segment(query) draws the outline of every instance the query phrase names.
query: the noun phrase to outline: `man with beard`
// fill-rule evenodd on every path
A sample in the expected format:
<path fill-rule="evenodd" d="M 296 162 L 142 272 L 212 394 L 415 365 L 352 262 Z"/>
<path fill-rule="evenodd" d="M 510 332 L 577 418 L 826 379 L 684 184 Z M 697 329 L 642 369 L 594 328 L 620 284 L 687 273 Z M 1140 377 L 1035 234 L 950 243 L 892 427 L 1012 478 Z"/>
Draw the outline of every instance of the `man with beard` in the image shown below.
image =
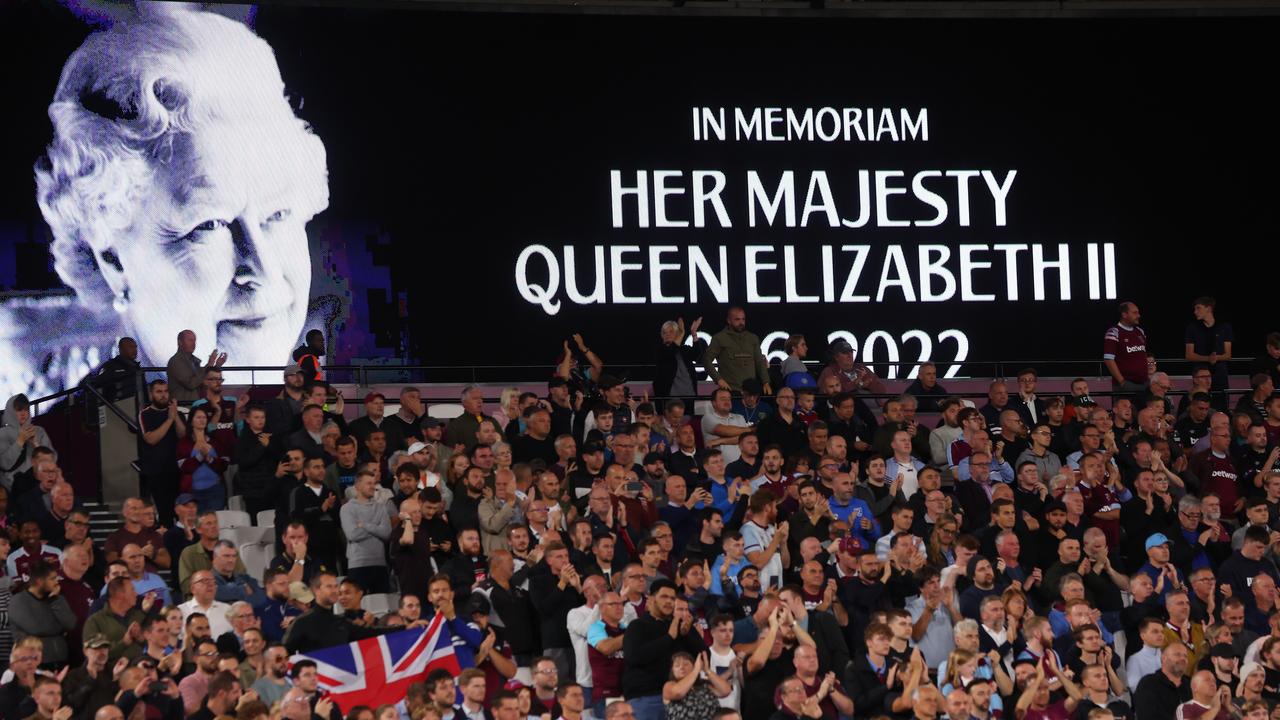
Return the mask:
<path fill-rule="evenodd" d="M 470 593 L 474 587 L 487 579 L 487 561 L 483 554 L 478 530 L 469 527 L 458 532 L 456 539 L 458 554 L 440 570 L 451 579 L 455 593 Z"/>
<path fill-rule="evenodd" d="M 186 434 L 186 425 L 179 413 L 176 401 L 171 399 L 168 384 L 163 380 L 153 380 L 149 385 L 150 405 L 141 411 L 139 419 L 140 426 L 138 450 L 141 479 L 140 488 L 151 494 L 162 513 L 161 524 L 166 525 L 172 522 L 172 512 L 173 500 L 177 493 L 179 473 L 176 462 L 178 438 Z"/>
<path fill-rule="evenodd" d="M 325 474 L 325 464 L 320 456 L 306 458 L 303 467 L 304 483 L 293 487 L 288 496 L 288 517 L 291 521 L 300 522 L 305 526 L 312 543 L 311 550 L 321 562 L 332 563 L 337 556 L 339 531 L 338 498 L 323 482 Z"/>
<path fill-rule="evenodd" d="M 479 529 L 479 504 L 485 498 L 486 478 L 486 469 L 472 464 L 467 470 L 463 478 L 463 493 L 456 495 L 449 511 L 450 522 L 454 529 L 458 531 L 470 528 Z"/>
<path fill-rule="evenodd" d="M 264 653 L 263 672 L 252 685 L 251 688 L 267 707 L 272 707 L 288 693 L 291 687 L 286 678 L 289 667 L 289 655 L 283 645 L 276 643 L 268 646 Z"/>
<path fill-rule="evenodd" d="M 287 629 L 294 619 L 302 614 L 302 611 L 291 603 L 291 583 L 289 574 L 277 568 L 271 567 L 265 571 L 265 602 L 255 610 L 259 625 L 266 640 L 274 643 L 282 640 Z M 299 581 L 298 586 L 300 590 L 306 587 Z"/>
<path fill-rule="evenodd" d="M 418 621 L 424 627 L 436 615 L 440 615 L 444 618 L 448 633 L 452 636 L 454 652 L 461 667 L 474 667 L 476 656 L 484 642 L 484 636 L 477 627 L 460 614 L 454 603 L 456 595 L 449 577 L 441 573 L 429 579 L 428 586 L 427 600 L 433 609 L 431 615 Z"/>

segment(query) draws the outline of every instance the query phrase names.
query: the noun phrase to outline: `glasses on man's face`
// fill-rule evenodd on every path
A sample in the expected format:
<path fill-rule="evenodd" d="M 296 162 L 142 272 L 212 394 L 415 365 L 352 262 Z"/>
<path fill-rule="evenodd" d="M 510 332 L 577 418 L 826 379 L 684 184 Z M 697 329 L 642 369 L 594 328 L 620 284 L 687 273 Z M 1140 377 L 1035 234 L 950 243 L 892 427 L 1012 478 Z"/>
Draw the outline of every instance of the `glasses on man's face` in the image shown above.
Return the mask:
<path fill-rule="evenodd" d="M 80 526 L 88 526 L 89 524 L 87 521 L 71 519 L 66 521 L 68 524 Z"/>
<path fill-rule="evenodd" d="M 197 656 L 202 657 L 215 657 L 219 655 L 219 651 L 208 651 L 210 652 L 197 653 Z"/>
<path fill-rule="evenodd" d="M 557 670 L 553 668 L 549 669 L 543 669 L 535 671 L 536 674 L 545 675 L 553 675 L 557 674 Z"/>

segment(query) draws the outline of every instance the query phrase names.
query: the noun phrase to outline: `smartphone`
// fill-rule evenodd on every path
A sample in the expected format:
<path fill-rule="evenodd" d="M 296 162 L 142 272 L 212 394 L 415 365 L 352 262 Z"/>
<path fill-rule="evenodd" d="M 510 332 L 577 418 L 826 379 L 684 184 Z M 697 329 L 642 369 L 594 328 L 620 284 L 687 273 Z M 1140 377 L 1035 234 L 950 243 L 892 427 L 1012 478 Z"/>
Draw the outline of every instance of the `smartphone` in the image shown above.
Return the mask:
<path fill-rule="evenodd" d="M 642 492 L 643 487 L 641 482 L 636 481 L 634 482 L 628 482 L 626 486 L 626 492 L 631 493 L 638 494 Z"/>

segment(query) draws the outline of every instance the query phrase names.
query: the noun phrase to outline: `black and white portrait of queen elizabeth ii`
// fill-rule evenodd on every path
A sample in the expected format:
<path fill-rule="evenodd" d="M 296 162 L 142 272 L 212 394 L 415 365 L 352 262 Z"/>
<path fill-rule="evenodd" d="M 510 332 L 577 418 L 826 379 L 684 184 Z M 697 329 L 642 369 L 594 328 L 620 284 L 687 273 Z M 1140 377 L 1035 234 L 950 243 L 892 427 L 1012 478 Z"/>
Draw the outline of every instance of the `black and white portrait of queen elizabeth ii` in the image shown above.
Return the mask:
<path fill-rule="evenodd" d="M 74 292 L 78 327 L 101 337 L 127 335 L 137 338 L 142 363 L 162 365 L 175 350 L 179 330 L 194 329 L 203 349 L 226 352 L 232 365 L 284 365 L 307 320 L 312 272 L 306 224 L 329 204 L 325 146 L 291 108 L 272 48 L 240 21 L 174 3 L 142 4 L 134 16 L 90 35 L 67 60 L 48 111 L 54 136 L 35 167 L 38 206 L 53 235 L 52 251 L 56 273 Z"/>

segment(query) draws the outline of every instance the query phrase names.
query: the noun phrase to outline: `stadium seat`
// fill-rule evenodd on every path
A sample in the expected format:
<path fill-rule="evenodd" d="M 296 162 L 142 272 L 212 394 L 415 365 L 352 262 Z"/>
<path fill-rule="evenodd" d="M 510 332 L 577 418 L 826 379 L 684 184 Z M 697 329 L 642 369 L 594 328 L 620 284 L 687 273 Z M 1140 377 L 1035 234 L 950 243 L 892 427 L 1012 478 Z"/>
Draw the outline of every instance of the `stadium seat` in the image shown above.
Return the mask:
<path fill-rule="evenodd" d="M 275 509 L 269 509 L 258 512 L 256 519 L 256 525 L 263 527 L 274 527 L 275 515 Z"/>
<path fill-rule="evenodd" d="M 429 417 L 446 420 L 452 419 L 462 415 L 465 411 L 462 405 L 450 403 L 442 403 L 429 406 L 427 413 Z"/>
<path fill-rule="evenodd" d="M 399 595 L 394 593 L 389 594 L 369 594 L 364 596 L 361 603 L 362 609 L 375 615 L 380 616 L 388 613 L 398 608 L 399 600 Z"/>
<path fill-rule="evenodd" d="M 252 519 L 247 512 L 240 510 L 225 510 L 216 512 L 220 529 L 244 527 L 252 527 L 253 524 Z"/>
<path fill-rule="evenodd" d="M 246 572 L 252 577 L 261 579 L 271 558 L 272 546 L 264 544 L 251 542 L 239 545 L 240 557 L 246 568 Z"/>
<path fill-rule="evenodd" d="M 274 527 L 245 526 L 241 527 L 221 528 L 219 534 L 220 539 L 228 540 L 237 546 L 248 543 L 269 544 L 274 544 L 275 537 L 274 532 Z"/>

